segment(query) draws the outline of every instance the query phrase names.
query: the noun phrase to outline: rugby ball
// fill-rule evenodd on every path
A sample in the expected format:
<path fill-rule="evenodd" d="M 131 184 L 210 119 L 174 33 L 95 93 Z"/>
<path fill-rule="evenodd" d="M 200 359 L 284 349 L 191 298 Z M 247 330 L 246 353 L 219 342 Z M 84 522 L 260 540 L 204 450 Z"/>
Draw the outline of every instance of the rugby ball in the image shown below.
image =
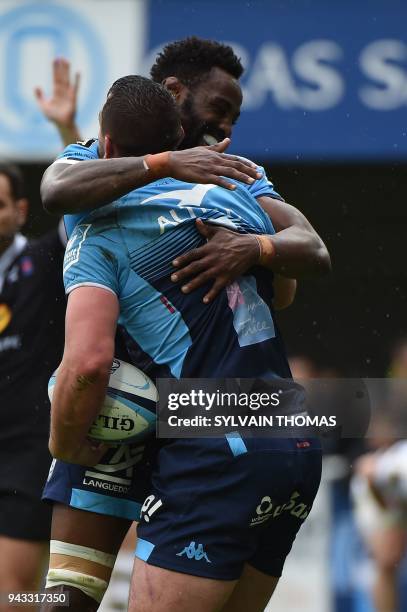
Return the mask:
<path fill-rule="evenodd" d="M 90 438 L 108 443 L 129 443 L 142 442 L 148 434 L 155 433 L 156 419 L 156 403 L 158 399 L 157 389 L 151 379 L 140 370 L 130 364 L 115 358 L 112 363 L 107 391 L 102 410 L 91 427 L 88 434 Z M 48 386 L 48 394 L 51 401 L 58 373 L 58 370 L 51 376 Z"/>

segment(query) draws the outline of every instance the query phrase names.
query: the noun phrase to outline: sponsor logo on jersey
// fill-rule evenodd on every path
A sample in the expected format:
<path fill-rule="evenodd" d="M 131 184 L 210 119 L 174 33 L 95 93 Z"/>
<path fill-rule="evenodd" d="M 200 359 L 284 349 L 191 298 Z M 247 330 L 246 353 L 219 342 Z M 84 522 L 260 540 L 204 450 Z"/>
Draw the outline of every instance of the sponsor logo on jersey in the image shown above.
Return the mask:
<path fill-rule="evenodd" d="M 305 504 L 300 502 L 300 492 L 294 491 L 291 496 L 289 501 L 286 503 L 278 505 L 273 502 L 269 496 L 264 496 L 256 508 L 256 516 L 251 519 L 250 527 L 252 527 L 260 525 L 272 518 L 276 518 L 284 512 L 288 512 L 290 515 L 304 521 L 310 511 L 311 507 Z"/>
<path fill-rule="evenodd" d="M 148 524 L 152 516 L 163 504 L 162 500 L 157 498 L 153 495 L 149 495 L 145 500 L 142 507 L 140 511 L 140 516 L 142 521 L 144 519 Z"/>
<path fill-rule="evenodd" d="M 208 563 L 212 563 L 204 550 L 202 543 L 197 545 L 193 540 L 189 545 L 185 547 L 182 551 L 175 555 L 180 556 L 186 555 L 188 559 L 193 559 L 199 561 L 203 559 Z"/>
<path fill-rule="evenodd" d="M 233 311 L 233 323 L 238 339 L 239 345 L 242 347 L 259 343 L 272 338 L 276 336 L 273 319 L 269 308 L 257 292 L 257 288 L 256 279 L 252 276 L 248 276 L 237 280 L 226 287 L 229 308 Z"/>
<path fill-rule="evenodd" d="M 11 310 L 7 304 L 0 304 L 0 333 L 1 333 L 6 329 L 10 322 L 12 317 L 12 313 Z"/>

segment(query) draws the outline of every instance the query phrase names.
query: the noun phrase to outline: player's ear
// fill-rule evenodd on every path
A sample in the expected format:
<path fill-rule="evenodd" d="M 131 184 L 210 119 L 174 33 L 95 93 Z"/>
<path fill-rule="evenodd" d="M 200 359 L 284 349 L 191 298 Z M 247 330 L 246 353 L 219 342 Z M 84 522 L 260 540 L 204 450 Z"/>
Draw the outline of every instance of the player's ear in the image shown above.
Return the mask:
<path fill-rule="evenodd" d="M 166 87 L 174 97 L 177 103 L 182 103 L 186 97 L 188 93 L 188 89 L 176 76 L 171 76 L 166 78 L 162 81 L 162 85 Z"/>
<path fill-rule="evenodd" d="M 115 157 L 114 150 L 114 146 L 112 141 L 109 135 L 105 135 L 104 138 L 104 158 L 106 159 L 110 158 Z"/>
<path fill-rule="evenodd" d="M 185 136 L 185 132 L 182 126 L 180 126 L 178 141 L 177 141 L 176 145 L 175 149 L 176 148 L 180 145 L 183 140 Z"/>
<path fill-rule="evenodd" d="M 27 218 L 28 212 L 28 200 L 25 198 L 21 198 L 16 201 L 17 220 L 19 228 L 21 228 L 25 223 Z"/>

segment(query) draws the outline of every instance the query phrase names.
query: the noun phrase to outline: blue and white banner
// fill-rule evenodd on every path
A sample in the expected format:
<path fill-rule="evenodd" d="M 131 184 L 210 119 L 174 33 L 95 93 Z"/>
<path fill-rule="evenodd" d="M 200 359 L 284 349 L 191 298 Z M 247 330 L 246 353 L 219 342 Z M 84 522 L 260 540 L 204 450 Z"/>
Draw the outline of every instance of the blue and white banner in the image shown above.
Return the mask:
<path fill-rule="evenodd" d="M 235 132 L 234 149 L 260 159 L 308 161 L 375 159 L 380 160 L 407 159 L 407 3 L 393 0 L 332 1 L 310 0 L 229 0 L 215 1 L 151 0 L 148 42 L 152 50 L 147 61 L 151 62 L 158 48 L 165 42 L 193 34 L 230 43 L 241 58 L 246 69 L 242 82 L 244 86 L 244 111 Z"/>
<path fill-rule="evenodd" d="M 233 138 L 233 150 L 260 160 L 303 161 L 407 160 L 407 40 L 406 35 L 407 3 L 397 0 L 375 0 L 323 2 L 319 0 L 100 0 L 0 0 L 0 156 L 21 159 L 46 159 L 56 154 L 60 146 L 55 129 L 42 118 L 33 95 L 33 87 L 40 86 L 50 93 L 52 59 L 64 55 L 82 75 L 78 120 L 84 137 L 96 136 L 98 113 L 109 85 L 115 78 L 132 72 L 147 74 L 157 52 L 166 42 L 192 34 L 231 43 L 247 69 L 243 78 L 244 108 Z"/>
<path fill-rule="evenodd" d="M 12 159 L 52 158 L 61 151 L 61 145 L 55 127 L 47 122 L 40 113 L 34 95 L 34 88 L 40 86 L 49 97 L 52 89 L 52 61 L 59 56 L 71 60 L 72 72 L 80 71 L 81 76 L 78 122 L 82 133 L 85 137 L 98 135 L 98 113 L 103 103 L 108 88 L 116 78 L 136 71 L 142 62 L 145 46 L 145 3 L 132 0 L 18 0 L 0 0 L 0 156 Z"/>

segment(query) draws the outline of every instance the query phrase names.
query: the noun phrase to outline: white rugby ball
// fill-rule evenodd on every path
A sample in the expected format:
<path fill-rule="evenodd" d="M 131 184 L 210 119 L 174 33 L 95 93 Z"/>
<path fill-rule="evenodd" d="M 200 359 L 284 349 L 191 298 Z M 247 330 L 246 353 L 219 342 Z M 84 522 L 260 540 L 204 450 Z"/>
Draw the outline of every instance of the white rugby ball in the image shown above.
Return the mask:
<path fill-rule="evenodd" d="M 115 358 L 112 363 L 109 382 L 105 399 L 102 409 L 89 431 L 88 437 L 109 443 L 127 443 L 142 442 L 147 435 L 155 432 L 156 420 L 156 403 L 159 399 L 156 387 L 152 380 L 140 370 L 130 364 Z M 51 376 L 48 386 L 48 394 L 51 401 L 58 372 L 58 370 Z"/>

